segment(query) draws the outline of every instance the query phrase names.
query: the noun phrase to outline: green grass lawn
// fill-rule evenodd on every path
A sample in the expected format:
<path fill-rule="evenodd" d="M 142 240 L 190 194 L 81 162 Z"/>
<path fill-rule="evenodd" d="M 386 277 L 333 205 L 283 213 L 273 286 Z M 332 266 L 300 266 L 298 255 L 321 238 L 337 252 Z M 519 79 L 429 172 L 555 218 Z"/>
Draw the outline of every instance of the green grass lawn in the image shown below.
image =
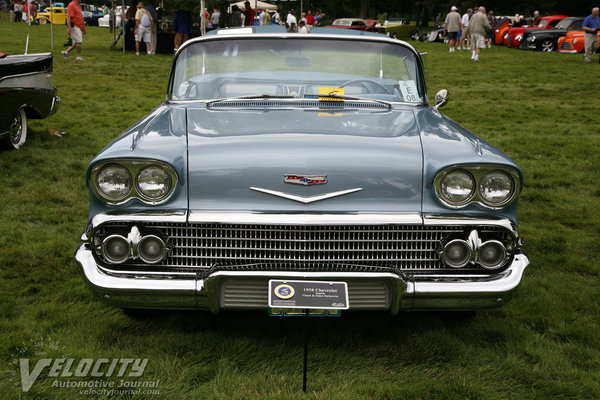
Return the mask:
<path fill-rule="evenodd" d="M 471 62 L 469 51 L 448 52 L 446 44 L 411 43 L 421 52 L 427 52 L 430 99 L 441 88 L 449 89 L 452 99 L 441 111 L 509 154 L 524 170 L 525 184 L 520 203 L 520 229 L 532 265 L 526 270 L 522 286 L 511 303 L 502 309 L 478 312 L 473 319 L 455 319 L 435 313 L 407 313 L 394 318 L 386 314 L 345 314 L 339 319 L 311 319 L 307 397 L 301 393 L 304 320 L 271 318 L 263 313 L 225 313 L 215 316 L 200 312 L 161 312 L 149 318 L 135 319 L 94 299 L 86 288 L 80 268 L 73 256 L 87 221 L 88 209 L 85 170 L 93 155 L 164 99 L 172 57 L 168 55 L 142 56 L 110 50 L 112 35 L 105 28 L 89 27 L 83 46 L 84 62 L 65 61 L 59 53 L 66 38 L 65 26 L 55 26 L 55 82 L 62 100 L 58 113 L 45 120 L 31 121 L 28 141 L 20 151 L 0 152 L 0 398 L 46 399 L 105 398 L 109 395 L 80 395 L 79 389 L 53 387 L 54 379 L 45 370 L 28 393 L 22 393 L 18 358 L 30 359 L 30 371 L 39 359 L 73 358 L 80 359 L 148 358 L 145 374 L 134 381 L 158 381 L 159 394 L 122 394 L 122 398 L 203 398 L 430 399 L 549 399 L 600 398 L 600 213 L 600 123 L 598 94 L 600 67 L 597 62 L 586 64 L 581 55 L 548 54 L 496 47 L 482 51 L 480 63 Z M 30 31 L 29 52 L 50 51 L 50 27 L 10 24 L 6 13 L 0 20 L 0 52 L 22 54 Z M 48 127 L 69 133 L 61 139 L 47 134 Z"/>

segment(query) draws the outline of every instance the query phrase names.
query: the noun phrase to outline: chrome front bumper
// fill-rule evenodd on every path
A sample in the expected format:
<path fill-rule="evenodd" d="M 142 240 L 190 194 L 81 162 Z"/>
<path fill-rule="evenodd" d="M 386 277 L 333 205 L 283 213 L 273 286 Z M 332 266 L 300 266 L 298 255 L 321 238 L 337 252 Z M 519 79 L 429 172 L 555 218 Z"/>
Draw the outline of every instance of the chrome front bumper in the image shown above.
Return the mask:
<path fill-rule="evenodd" d="M 430 310 L 472 310 L 502 306 L 508 302 L 521 281 L 524 272 L 530 261 L 525 254 L 516 254 L 508 268 L 496 274 L 448 275 L 418 275 L 400 276 L 393 273 L 293 272 L 259 272 L 217 271 L 205 277 L 185 275 L 179 276 L 144 277 L 110 273 L 97 264 L 90 250 L 83 243 L 76 253 L 76 259 L 82 266 L 86 280 L 92 292 L 105 302 L 119 307 L 131 308 L 192 309 L 206 310 L 215 313 L 225 309 L 266 309 L 267 297 L 266 283 L 270 278 L 343 281 L 349 282 L 350 310 L 387 310 L 393 314 L 403 311 Z"/>

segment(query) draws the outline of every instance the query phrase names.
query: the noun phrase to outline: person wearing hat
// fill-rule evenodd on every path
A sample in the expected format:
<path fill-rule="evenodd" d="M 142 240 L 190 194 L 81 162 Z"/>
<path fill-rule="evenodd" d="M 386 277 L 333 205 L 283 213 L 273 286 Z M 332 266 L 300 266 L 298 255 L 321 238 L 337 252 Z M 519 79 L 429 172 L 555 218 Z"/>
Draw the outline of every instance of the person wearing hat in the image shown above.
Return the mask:
<path fill-rule="evenodd" d="M 461 23 L 461 15 L 457 12 L 458 8 L 452 5 L 451 11 L 446 17 L 444 25 L 444 34 L 448 33 L 447 34 L 449 39 L 449 52 L 455 52 L 456 44 Z"/>
<path fill-rule="evenodd" d="M 150 13 L 147 9 L 144 8 L 144 4 L 141 0 L 137 5 L 137 10 L 135 16 L 135 23 L 136 23 L 134 32 L 136 41 L 136 55 L 139 55 L 140 42 L 143 41 L 145 42 L 147 54 L 150 55 L 152 54 L 151 43 L 151 39 L 152 35 L 155 31 L 155 27 L 154 22 Z"/>
<path fill-rule="evenodd" d="M 242 12 L 244 15 L 244 26 L 250 26 L 254 25 L 254 23 L 255 11 L 252 9 L 249 0 L 244 3 L 245 8 Z"/>

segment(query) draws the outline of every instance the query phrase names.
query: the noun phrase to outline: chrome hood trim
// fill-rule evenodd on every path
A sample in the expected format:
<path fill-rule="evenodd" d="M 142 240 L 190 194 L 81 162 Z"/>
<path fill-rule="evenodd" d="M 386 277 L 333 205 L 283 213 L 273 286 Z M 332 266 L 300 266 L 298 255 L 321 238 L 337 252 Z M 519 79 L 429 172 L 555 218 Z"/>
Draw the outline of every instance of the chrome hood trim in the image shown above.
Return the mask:
<path fill-rule="evenodd" d="M 343 195 L 363 190 L 361 188 L 357 188 L 346 190 L 310 196 L 295 195 L 288 193 L 278 191 L 255 187 L 250 187 L 251 190 L 253 190 L 264 193 L 296 201 L 306 204 Z"/>

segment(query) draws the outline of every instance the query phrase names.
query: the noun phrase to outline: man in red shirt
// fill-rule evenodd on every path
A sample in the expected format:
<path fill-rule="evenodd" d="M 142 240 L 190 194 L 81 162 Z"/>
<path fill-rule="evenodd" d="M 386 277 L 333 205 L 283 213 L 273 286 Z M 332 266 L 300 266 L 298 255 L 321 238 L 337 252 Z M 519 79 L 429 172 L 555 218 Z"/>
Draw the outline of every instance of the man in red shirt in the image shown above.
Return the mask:
<path fill-rule="evenodd" d="M 311 10 L 308 10 L 306 17 L 306 25 L 309 33 L 311 31 L 314 26 L 315 22 L 315 18 L 313 14 L 312 15 Z"/>
<path fill-rule="evenodd" d="M 82 34 L 85 34 L 85 27 L 83 14 L 80 5 L 80 0 L 71 0 L 67 8 L 67 32 L 70 36 L 72 40 L 72 45 L 65 51 L 60 52 L 67 60 L 69 56 L 69 52 L 75 48 L 77 52 L 76 61 L 82 61 L 81 52 Z"/>
<path fill-rule="evenodd" d="M 254 25 L 254 21 L 255 11 L 251 8 L 249 0 L 244 3 L 245 9 L 242 11 L 245 17 L 244 22 L 244 26 L 250 26 Z"/>

